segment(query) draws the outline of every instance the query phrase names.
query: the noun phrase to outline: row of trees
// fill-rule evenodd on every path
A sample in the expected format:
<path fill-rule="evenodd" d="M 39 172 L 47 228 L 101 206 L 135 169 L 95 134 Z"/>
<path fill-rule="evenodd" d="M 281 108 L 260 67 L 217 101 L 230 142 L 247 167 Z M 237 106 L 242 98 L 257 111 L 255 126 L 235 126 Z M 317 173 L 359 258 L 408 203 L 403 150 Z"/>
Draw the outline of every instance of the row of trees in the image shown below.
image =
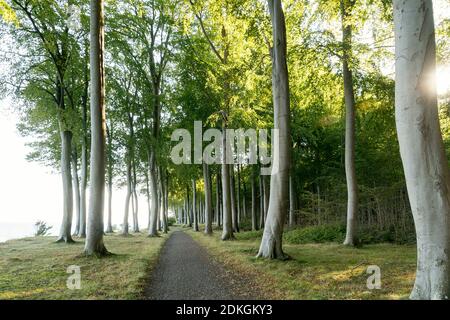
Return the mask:
<path fill-rule="evenodd" d="M 126 186 L 127 192 L 121 233 L 128 235 L 130 206 L 134 232 L 139 232 L 138 203 L 141 195 L 145 196 L 149 209 L 148 235 L 153 236 L 168 229 L 169 207 L 176 213 L 179 221 L 199 230 L 199 224 L 204 223 L 206 233 L 211 234 L 213 222 L 222 227 L 222 240 L 229 240 L 242 229 L 265 228 L 258 256 L 283 259 L 282 235 L 286 225 L 303 224 L 305 212 L 321 218 L 323 202 L 347 200 L 346 211 L 337 213 L 337 222 L 347 221 L 345 245 L 355 245 L 362 207 L 358 199 L 377 198 L 376 192 L 404 184 L 402 159 L 418 237 L 418 272 L 413 298 L 443 298 L 448 296 L 448 167 L 441 133 L 435 88 L 428 85 L 435 66 L 436 55 L 431 1 L 395 1 L 393 12 L 390 1 L 318 0 L 309 2 L 270 0 L 266 4 L 259 1 L 167 0 L 129 0 L 108 2 L 105 8 L 106 23 L 104 32 L 102 1 L 70 0 L 0 0 L 2 18 L 1 36 L 7 45 L 1 50 L 2 58 L 10 63 L 9 74 L 1 79 L 4 92 L 16 94 L 21 116 L 20 132 L 37 139 L 28 158 L 59 169 L 63 179 L 64 209 L 59 241 L 72 242 L 73 228 L 79 237 L 87 236 L 86 254 L 107 254 L 103 241 L 103 212 L 105 179 L 109 190 L 106 231 L 112 232 L 112 185 Z M 170 161 L 171 135 L 175 129 L 184 128 L 194 134 L 194 121 L 202 121 L 206 128 L 275 128 L 280 130 L 273 142 L 275 169 L 270 177 L 260 176 L 261 166 L 246 163 L 235 165 L 175 165 Z M 396 82 L 384 71 L 392 58 L 393 22 L 395 20 Z M 315 209 L 306 208 L 306 194 L 315 200 Z M 396 92 L 398 142 L 394 116 L 394 88 Z M 232 144 L 223 134 L 222 152 Z M 90 203 L 87 211 L 86 192 L 89 183 Z M 445 20 L 438 31 L 445 39 Z M 446 42 L 441 42 L 438 52 L 446 52 Z M 76 228 L 72 227 L 74 198 Z M 373 207 L 366 215 L 380 214 Z"/>

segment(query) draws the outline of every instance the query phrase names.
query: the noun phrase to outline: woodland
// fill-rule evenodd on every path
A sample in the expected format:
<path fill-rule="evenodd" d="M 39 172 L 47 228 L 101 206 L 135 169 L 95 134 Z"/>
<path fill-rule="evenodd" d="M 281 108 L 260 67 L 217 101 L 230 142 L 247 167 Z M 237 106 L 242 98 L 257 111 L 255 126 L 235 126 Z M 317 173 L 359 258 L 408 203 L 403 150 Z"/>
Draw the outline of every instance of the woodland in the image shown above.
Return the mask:
<path fill-rule="evenodd" d="M 436 1 L 423 0 L 0 0 L 0 97 L 12 97 L 20 134 L 32 139 L 27 159 L 57 171 L 61 176 L 63 205 L 56 247 L 82 243 L 75 251 L 101 266 L 115 250 L 104 240 L 113 234 L 142 255 L 145 249 L 132 241 L 163 241 L 173 228 L 181 228 L 205 246 L 232 255 L 228 250 L 247 238 L 255 242 L 250 251 L 257 264 L 289 264 L 293 257 L 284 245 L 324 245 L 315 254 L 309 246 L 304 249 L 305 256 L 332 257 L 334 249 L 325 246 L 335 243 L 335 257 L 348 247 L 362 257 L 376 247 L 385 252 L 413 252 L 417 248 L 409 291 L 411 299 L 448 299 L 450 292 L 450 181 L 448 155 L 450 151 L 450 91 L 438 90 L 439 81 L 450 81 L 436 77 L 436 69 L 449 63 L 450 15 L 435 24 Z M 244 155 L 232 151 L 233 164 L 226 163 L 227 151 L 238 143 L 223 136 L 216 151 L 221 164 L 176 164 L 170 159 L 174 148 L 173 131 L 182 129 L 194 135 L 195 121 L 202 121 L 203 132 L 209 129 L 276 129 L 269 147 L 274 164 L 270 176 L 261 173 L 269 164 L 247 162 Z M 122 207 L 112 207 L 115 189 L 126 189 L 127 195 Z M 148 221 L 138 221 L 140 201 L 148 206 Z M 112 220 L 112 212 L 121 211 L 122 221 Z M 55 244 L 46 240 L 41 249 Z M 247 142 L 246 153 L 253 146 Z"/>

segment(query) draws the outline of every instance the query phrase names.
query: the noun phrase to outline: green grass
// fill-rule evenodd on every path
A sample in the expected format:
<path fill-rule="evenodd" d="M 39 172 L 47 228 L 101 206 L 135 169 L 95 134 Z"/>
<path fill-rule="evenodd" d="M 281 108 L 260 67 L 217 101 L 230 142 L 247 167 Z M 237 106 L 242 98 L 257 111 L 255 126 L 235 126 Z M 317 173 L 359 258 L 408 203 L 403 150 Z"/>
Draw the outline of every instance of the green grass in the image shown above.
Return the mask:
<path fill-rule="evenodd" d="M 0 243 L 0 299 L 138 299 L 142 298 L 146 283 L 167 235 L 157 238 L 149 238 L 142 232 L 125 238 L 119 235 L 108 235 L 104 238 L 107 249 L 115 254 L 104 258 L 87 258 L 81 255 L 84 247 L 84 241 L 79 238 L 75 244 L 56 244 L 53 237 L 28 238 Z M 70 274 L 66 273 L 67 268 L 72 265 L 81 266 L 81 290 L 68 290 L 66 283 L 67 279 Z"/>
<path fill-rule="evenodd" d="M 214 235 L 210 237 L 189 231 L 193 238 L 206 247 L 215 258 L 236 271 L 245 274 L 250 278 L 256 279 L 260 290 L 265 298 L 280 299 L 406 299 L 411 291 L 414 281 L 416 260 L 416 249 L 414 245 L 375 244 L 356 249 L 333 243 L 295 244 L 284 244 L 284 251 L 293 258 L 287 261 L 271 261 L 255 258 L 259 245 L 259 238 L 262 232 L 247 232 L 236 234 L 236 240 L 224 242 L 220 241 L 220 232 L 216 231 Z M 370 275 L 365 273 L 369 265 L 378 265 L 381 269 L 381 276 L 382 288 L 378 290 L 368 290 L 367 285 L 367 279 Z"/>

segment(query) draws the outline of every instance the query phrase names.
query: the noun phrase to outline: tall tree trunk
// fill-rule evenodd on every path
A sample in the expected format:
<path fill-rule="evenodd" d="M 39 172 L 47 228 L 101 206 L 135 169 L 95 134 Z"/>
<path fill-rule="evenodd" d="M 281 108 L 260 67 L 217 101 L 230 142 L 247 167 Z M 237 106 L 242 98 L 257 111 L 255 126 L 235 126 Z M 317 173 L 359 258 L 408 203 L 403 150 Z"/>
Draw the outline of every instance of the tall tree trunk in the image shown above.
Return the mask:
<path fill-rule="evenodd" d="M 404 1 L 394 0 L 394 11 L 396 54 L 396 119 L 398 136 L 410 202 L 417 234 L 417 267 L 415 284 L 410 299 L 450 299 L 450 184 L 448 164 L 440 128 L 438 112 L 436 87 L 429 84 L 435 83 L 436 53 L 432 0 L 414 0 Z"/>
<path fill-rule="evenodd" d="M 157 218 L 157 227 L 159 232 L 161 232 L 162 231 L 161 216 L 163 213 L 162 197 L 161 182 L 161 178 L 159 174 L 160 173 L 157 174 L 158 178 L 157 192 L 158 196 L 157 198 L 158 200 L 158 206 L 159 210 Z M 157 170 L 159 171 L 159 167 Z"/>
<path fill-rule="evenodd" d="M 107 224 L 106 233 L 113 233 L 112 220 L 112 209 L 113 187 L 113 159 L 112 148 L 113 128 L 111 120 L 108 127 L 107 128 L 108 148 L 107 146 L 108 154 L 108 165 L 107 163 L 108 168 L 107 173 L 108 171 L 108 219 Z"/>
<path fill-rule="evenodd" d="M 264 201 L 264 212 L 265 222 L 267 219 L 267 215 L 269 206 L 270 194 L 270 188 L 269 184 L 270 182 L 265 175 L 264 177 L 263 175 L 263 183 Z"/>
<path fill-rule="evenodd" d="M 209 166 L 205 163 L 203 163 L 203 175 L 205 187 L 205 234 L 212 234 L 212 194 L 211 177 L 209 171 Z"/>
<path fill-rule="evenodd" d="M 220 193 L 220 183 L 221 179 L 220 177 L 220 173 L 217 173 L 216 178 L 216 203 L 215 218 L 217 226 L 220 226 L 220 213 L 221 203 L 220 198 L 221 200 Z"/>
<path fill-rule="evenodd" d="M 226 127 L 227 126 L 223 125 L 222 136 L 222 163 L 221 167 L 222 171 L 222 190 L 223 222 L 223 230 L 221 238 L 224 241 L 229 240 L 234 238 L 232 227 L 232 218 L 231 199 L 230 176 L 230 170 L 229 165 L 227 162 L 227 154 L 229 146 L 226 135 Z"/>
<path fill-rule="evenodd" d="M 151 205 L 150 212 L 151 210 L 150 220 L 148 233 L 150 237 L 154 237 L 158 236 L 158 225 L 157 227 L 159 211 L 158 200 L 157 184 L 156 169 L 155 157 L 153 151 L 150 151 L 148 155 L 149 169 L 149 175 L 151 195 Z"/>
<path fill-rule="evenodd" d="M 349 22 L 350 14 L 354 0 L 341 0 L 342 29 L 343 31 L 343 55 L 342 59 L 344 84 L 344 93 L 346 109 L 345 144 L 345 166 L 348 196 L 347 213 L 347 230 L 344 245 L 354 246 L 356 233 L 358 196 L 357 191 L 356 171 L 355 166 L 355 101 L 353 85 L 353 77 L 352 72 L 349 67 L 349 63 L 351 51 L 352 35 L 352 27 Z"/>
<path fill-rule="evenodd" d="M 187 206 L 186 207 L 187 222 L 188 227 L 191 228 L 192 226 L 192 218 L 191 211 L 192 213 L 190 199 L 189 193 L 190 194 L 189 188 L 187 185 L 186 190 L 186 195 L 187 203 L 186 201 Z"/>
<path fill-rule="evenodd" d="M 88 66 L 89 62 L 89 44 L 86 40 L 85 47 L 85 53 L 86 59 L 84 69 L 84 90 L 82 100 L 82 124 L 83 134 L 81 148 L 81 174 L 80 197 L 80 229 L 79 227 L 78 237 L 82 238 L 86 238 L 86 228 L 87 206 L 86 191 L 87 187 L 88 171 L 88 108 L 89 70 Z"/>
<path fill-rule="evenodd" d="M 252 231 L 254 231 L 258 230 L 257 217 L 257 203 L 256 205 L 257 200 L 256 183 L 255 174 L 256 173 L 252 172 L 251 181 L 251 190 L 252 198 L 251 217 L 252 227 Z"/>
<path fill-rule="evenodd" d="M 291 161 L 291 142 L 290 119 L 289 82 L 286 55 L 287 57 L 286 34 L 286 30 L 284 14 L 282 9 L 281 0 L 268 0 L 270 14 L 272 19 L 273 41 L 272 57 L 273 67 L 272 83 L 273 83 L 274 126 L 278 131 L 275 137 L 275 146 L 273 154 L 273 162 L 270 191 L 270 199 L 266 223 L 258 257 L 283 259 L 286 257 L 282 249 L 282 235 L 288 208 L 289 177 Z"/>
<path fill-rule="evenodd" d="M 137 187 L 137 180 L 136 167 L 135 160 L 133 160 L 133 168 L 132 166 L 133 174 L 133 182 L 132 186 L 133 186 L 132 190 L 132 194 L 134 206 L 133 215 L 133 232 L 138 233 L 140 232 L 138 218 L 139 210 L 138 206 L 139 206 L 138 200 Z"/>
<path fill-rule="evenodd" d="M 243 205 L 242 203 L 243 209 L 242 209 L 243 211 L 243 215 L 246 220 L 248 216 L 247 211 L 246 194 L 246 187 L 245 182 L 244 180 L 243 187 L 243 192 L 242 199 Z"/>
<path fill-rule="evenodd" d="M 237 187 L 237 217 L 238 225 L 240 224 L 241 220 L 242 211 L 241 208 L 241 181 L 240 168 L 240 164 L 238 164 L 237 167 L 237 178 L 238 182 Z"/>
<path fill-rule="evenodd" d="M 75 229 L 73 234 L 76 235 L 79 233 L 80 225 L 80 187 L 78 173 L 78 156 L 76 151 L 76 147 L 74 147 L 72 151 L 72 157 L 71 161 L 73 186 L 75 201 L 75 206 L 76 222 Z"/>
<path fill-rule="evenodd" d="M 160 167 L 161 184 L 162 204 L 162 222 L 163 230 L 162 230 L 166 235 L 168 232 L 168 216 L 167 218 L 168 213 L 168 209 L 167 196 L 168 198 L 167 189 L 168 189 L 167 174 L 163 172 L 163 171 Z"/>
<path fill-rule="evenodd" d="M 72 132 L 68 131 L 62 131 L 60 135 L 61 135 L 61 169 L 63 184 L 63 218 L 60 230 L 60 233 L 57 242 L 63 242 L 70 243 L 74 242 L 71 235 L 72 222 L 73 208 L 73 189 L 72 185 L 71 164 L 72 135 Z"/>
<path fill-rule="evenodd" d="M 264 228 L 265 220 L 264 198 L 263 181 L 263 176 L 260 175 L 259 178 L 259 211 L 260 215 L 259 228 L 262 229 Z"/>
<path fill-rule="evenodd" d="M 235 181 L 234 170 L 234 165 L 230 165 L 230 187 L 231 197 L 232 217 L 232 224 L 233 232 L 239 232 L 239 226 L 238 215 L 236 199 Z"/>
<path fill-rule="evenodd" d="M 104 206 L 105 178 L 105 131 L 106 126 L 105 121 L 105 84 L 104 61 L 104 29 L 103 0 L 90 0 L 90 6 L 91 10 L 90 25 L 91 47 L 90 51 L 91 93 L 91 133 L 92 131 L 90 170 L 91 183 L 86 242 L 84 251 L 86 255 L 95 255 L 99 256 L 108 254 L 103 242 L 104 226 L 103 222 Z"/>
<path fill-rule="evenodd" d="M 196 187 L 196 183 L 195 179 L 192 179 L 192 192 L 193 196 L 192 207 L 193 215 L 194 227 L 194 231 L 197 232 L 199 231 L 198 223 L 198 219 L 197 208 L 196 209 L 197 203 Z"/>
<path fill-rule="evenodd" d="M 131 161 L 130 156 L 128 153 L 127 160 L 127 192 L 125 200 L 125 204 L 124 217 L 123 222 L 122 235 L 126 236 L 129 235 L 129 216 L 130 202 L 132 199 L 132 176 Z"/>
<path fill-rule="evenodd" d="M 150 190 L 150 186 L 149 182 L 148 171 L 145 173 L 146 183 L 146 193 L 148 212 L 148 219 L 147 230 L 151 229 L 150 228 L 151 212 L 151 205 Z"/>

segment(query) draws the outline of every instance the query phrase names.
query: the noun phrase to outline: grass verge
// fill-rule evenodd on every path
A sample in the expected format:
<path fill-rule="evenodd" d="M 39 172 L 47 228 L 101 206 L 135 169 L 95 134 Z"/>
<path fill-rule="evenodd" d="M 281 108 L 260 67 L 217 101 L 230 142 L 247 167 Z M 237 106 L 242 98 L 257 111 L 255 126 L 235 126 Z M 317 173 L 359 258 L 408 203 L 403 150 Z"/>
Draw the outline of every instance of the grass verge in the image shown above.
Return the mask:
<path fill-rule="evenodd" d="M 60 300 L 71 299 L 79 300 L 92 299 L 142 299 L 144 290 L 151 271 L 157 260 L 161 248 L 168 236 L 164 235 L 157 238 L 148 238 L 143 232 L 126 238 L 119 235 L 108 235 L 104 237 L 105 244 L 108 250 L 114 254 L 103 258 L 87 258 L 81 255 L 84 247 L 84 240 L 76 239 L 76 244 L 56 244 L 54 237 L 39 237 L 8 241 L 0 244 L 0 299 L 56 299 Z M 69 290 L 66 283 L 69 276 L 66 269 L 70 266 L 79 266 L 81 270 L 81 290 Z"/>
<path fill-rule="evenodd" d="M 213 236 L 206 236 L 202 233 L 188 232 L 197 241 L 204 246 L 215 259 L 225 264 L 229 268 L 257 280 L 265 296 L 271 299 L 406 299 L 411 291 L 414 281 L 416 262 L 416 247 L 412 245 L 379 244 L 365 245 L 361 248 L 352 248 L 337 244 L 328 243 L 318 244 L 288 244 L 284 245 L 285 252 L 293 258 L 288 261 L 272 261 L 255 258 L 259 247 L 259 240 L 255 238 L 255 233 L 238 233 L 234 241 L 220 241 L 220 232 L 216 231 Z M 372 265 L 379 266 L 381 271 L 381 289 L 369 290 L 367 286 L 367 280 L 371 274 L 367 274 L 367 268 Z"/>

